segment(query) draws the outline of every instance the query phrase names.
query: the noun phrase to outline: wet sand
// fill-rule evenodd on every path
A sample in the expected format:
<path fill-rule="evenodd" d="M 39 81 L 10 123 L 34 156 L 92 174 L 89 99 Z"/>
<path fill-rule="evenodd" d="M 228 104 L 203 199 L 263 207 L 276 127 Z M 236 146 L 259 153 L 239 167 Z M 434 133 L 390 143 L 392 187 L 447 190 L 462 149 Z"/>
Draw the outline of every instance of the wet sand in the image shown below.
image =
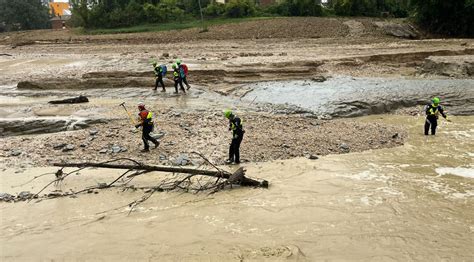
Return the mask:
<path fill-rule="evenodd" d="M 392 116 L 383 115 L 364 118 L 360 121 L 372 121 L 376 118 L 389 123 L 403 123 L 409 129 L 409 141 L 401 147 L 338 155 L 325 156 L 318 160 L 299 158 L 289 160 L 246 164 L 247 175 L 270 180 L 270 189 L 235 188 L 212 195 L 175 192 L 157 193 L 127 217 L 128 209 L 123 206 L 142 195 L 141 191 L 121 192 L 116 189 L 103 190 L 96 194 L 81 195 L 76 198 L 45 200 L 38 203 L 1 203 L 1 260 L 67 260 L 80 258 L 86 260 L 181 260 L 230 261 L 295 260 L 304 261 L 327 260 L 390 261 L 425 260 L 469 261 L 474 255 L 472 244 L 474 230 L 474 179 L 460 176 L 466 172 L 473 172 L 474 117 L 453 117 L 453 123 L 442 123 L 437 137 L 426 137 L 419 133 L 423 117 Z M 36 182 L 17 188 L 10 187 L 27 181 L 35 174 L 46 172 L 52 168 L 34 168 L 23 174 L 15 174 L 11 168 L 0 172 L 1 190 L 11 193 L 36 189 L 52 178 L 44 176 Z M 70 178 L 63 186 L 64 190 L 111 180 L 119 173 L 115 171 L 91 170 Z M 156 173 L 132 182 L 137 185 L 156 183 L 160 174 Z"/>

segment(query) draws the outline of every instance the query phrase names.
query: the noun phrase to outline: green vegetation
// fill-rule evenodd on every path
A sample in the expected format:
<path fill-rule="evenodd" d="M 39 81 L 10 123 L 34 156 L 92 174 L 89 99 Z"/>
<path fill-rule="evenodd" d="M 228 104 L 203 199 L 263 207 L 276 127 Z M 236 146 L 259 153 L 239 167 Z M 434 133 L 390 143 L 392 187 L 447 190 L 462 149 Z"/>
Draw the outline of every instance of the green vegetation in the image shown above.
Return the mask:
<path fill-rule="evenodd" d="M 5 31 L 21 30 L 40 29 L 46 28 L 50 27 L 49 21 L 50 17 L 48 8 L 42 5 L 40 1 L 36 0 L 0 0 L 0 32 Z"/>
<path fill-rule="evenodd" d="M 322 5 L 320 0 L 282 0 L 270 6 L 263 7 L 255 4 L 257 0 L 230 0 L 225 4 L 217 3 L 213 0 L 71 0 L 73 16 L 70 23 L 74 26 L 85 28 L 85 31 L 93 34 L 110 33 L 144 32 L 191 28 L 202 26 L 204 31 L 207 26 L 224 23 L 230 23 L 243 20 L 225 20 L 238 18 L 255 19 L 256 17 L 293 16 L 324 16 L 328 15 L 345 16 L 400 17 L 410 17 L 426 30 L 436 33 L 454 36 L 474 36 L 474 0 L 328 0 L 328 4 Z M 42 5 L 39 0 L 0 0 L 0 31 L 11 30 L 23 30 L 45 28 L 49 26 L 49 18 L 47 7 Z M 206 21 L 202 23 L 196 19 L 202 13 Z"/>
<path fill-rule="evenodd" d="M 419 25 L 431 31 L 431 32 L 445 35 L 473 37 L 474 35 L 474 0 L 449 0 L 444 1 L 440 0 L 412 0 L 412 4 L 414 17 Z"/>

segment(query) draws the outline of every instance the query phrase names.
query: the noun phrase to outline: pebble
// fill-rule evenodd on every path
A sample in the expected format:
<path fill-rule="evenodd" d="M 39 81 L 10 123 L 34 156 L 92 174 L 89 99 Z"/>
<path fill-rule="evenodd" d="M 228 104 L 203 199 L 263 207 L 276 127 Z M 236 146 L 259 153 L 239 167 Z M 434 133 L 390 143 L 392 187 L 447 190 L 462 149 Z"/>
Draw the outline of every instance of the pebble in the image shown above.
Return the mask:
<path fill-rule="evenodd" d="M 187 165 L 190 161 L 189 156 L 185 154 L 182 154 L 180 155 L 175 159 L 174 164 L 177 165 L 182 166 Z"/>
<path fill-rule="evenodd" d="M 18 200 L 27 200 L 33 197 L 35 195 L 33 194 L 29 191 L 23 191 L 19 193 L 17 197 Z"/>
<path fill-rule="evenodd" d="M 0 201 L 9 202 L 14 201 L 15 197 L 15 196 L 12 195 L 7 193 L 0 193 Z"/>
<path fill-rule="evenodd" d="M 114 145 L 111 147 L 112 152 L 115 153 L 119 153 L 123 150 L 122 149 L 120 146 Z"/>
<path fill-rule="evenodd" d="M 53 146 L 53 149 L 58 150 L 62 149 L 68 144 L 64 143 L 59 143 L 61 144 L 57 144 Z"/>
<path fill-rule="evenodd" d="M 89 129 L 89 135 L 94 136 L 98 134 L 99 130 L 95 129 L 91 129 L 90 131 Z"/>
<path fill-rule="evenodd" d="M 71 151 L 75 149 L 75 146 L 71 144 L 67 144 L 62 150 L 63 152 L 70 151 Z"/>
<path fill-rule="evenodd" d="M 350 151 L 350 147 L 345 143 L 343 143 L 339 145 L 339 149 L 344 152 L 348 152 Z"/>
<path fill-rule="evenodd" d="M 14 150 L 10 151 L 9 155 L 12 156 L 18 156 L 22 154 L 22 152 L 18 150 Z"/>

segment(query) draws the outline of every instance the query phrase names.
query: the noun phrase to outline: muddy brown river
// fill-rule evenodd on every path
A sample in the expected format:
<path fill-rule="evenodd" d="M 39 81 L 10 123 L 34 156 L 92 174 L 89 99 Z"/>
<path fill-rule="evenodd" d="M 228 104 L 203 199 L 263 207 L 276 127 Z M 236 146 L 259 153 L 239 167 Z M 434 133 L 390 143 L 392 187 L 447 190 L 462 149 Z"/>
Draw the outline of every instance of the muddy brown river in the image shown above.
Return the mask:
<path fill-rule="evenodd" d="M 72 198 L 54 199 L 37 202 L 0 203 L 0 261 L 57 260 L 61 261 L 80 260 L 125 261 L 135 260 L 174 261 L 275 261 L 319 261 L 334 260 L 385 261 L 473 261 L 474 255 L 474 116 L 454 116 L 451 123 L 442 122 L 436 137 L 422 135 L 423 117 L 377 115 L 360 118 L 360 121 L 370 121 L 376 118 L 388 123 L 406 125 L 410 135 L 407 143 L 401 147 L 338 155 L 330 155 L 313 161 L 304 158 L 244 165 L 249 176 L 265 179 L 270 182 L 270 189 L 235 188 L 211 195 L 176 192 L 156 193 L 129 215 L 126 204 L 141 197 L 143 193 L 139 191 L 102 190 L 99 194 L 87 194 Z M 54 170 L 46 167 L 29 169 L 24 173 L 15 173 L 16 169 L 7 169 L 0 172 L 0 192 L 17 193 L 26 190 L 34 192 L 54 178 L 45 176 L 25 185 L 33 176 Z M 111 180 L 118 175 L 119 171 L 89 170 L 66 180 L 61 189 L 68 190 Z M 161 173 L 154 173 L 132 181 L 134 185 L 150 185 L 159 180 Z"/>

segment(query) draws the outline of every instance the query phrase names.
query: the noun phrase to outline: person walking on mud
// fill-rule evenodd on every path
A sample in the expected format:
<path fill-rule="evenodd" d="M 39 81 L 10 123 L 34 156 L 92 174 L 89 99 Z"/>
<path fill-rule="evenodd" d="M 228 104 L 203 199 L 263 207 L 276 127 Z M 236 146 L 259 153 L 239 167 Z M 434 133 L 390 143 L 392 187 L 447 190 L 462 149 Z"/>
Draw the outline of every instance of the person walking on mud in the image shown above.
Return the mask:
<path fill-rule="evenodd" d="M 172 65 L 173 71 L 174 84 L 175 90 L 176 95 L 178 92 L 178 85 L 180 85 L 180 89 L 185 93 L 186 93 L 185 89 L 184 89 L 182 80 L 181 75 L 179 71 L 179 69 L 176 64 L 174 64 Z"/>
<path fill-rule="evenodd" d="M 188 91 L 191 87 L 188 83 L 187 81 L 188 69 L 187 65 L 182 63 L 180 59 L 177 59 L 176 62 L 177 65 L 179 70 L 182 81 L 183 81 L 187 88 Z"/>
<path fill-rule="evenodd" d="M 450 121 L 445 113 L 443 108 L 440 104 L 440 98 L 436 97 L 432 99 L 431 103 L 427 104 L 425 107 L 426 119 L 424 127 L 424 133 L 425 135 L 429 135 L 429 130 L 431 126 L 431 135 L 435 135 L 436 134 L 437 122 L 440 113 L 449 123 Z"/>
<path fill-rule="evenodd" d="M 153 62 L 152 64 L 154 69 L 154 73 L 156 77 L 155 85 L 154 90 L 156 91 L 159 84 L 160 84 L 162 88 L 162 92 L 166 92 L 165 86 L 163 81 L 163 77 L 165 76 L 167 71 L 166 69 L 166 65 L 157 65 L 157 62 Z"/>
<path fill-rule="evenodd" d="M 142 138 L 144 145 L 144 149 L 140 151 L 143 152 L 149 152 L 149 146 L 148 141 L 152 141 L 154 144 L 156 149 L 158 147 L 160 143 L 154 138 L 150 136 L 150 134 L 153 130 L 154 126 L 153 119 L 152 120 L 153 115 L 152 112 L 148 111 L 143 103 L 139 103 L 138 106 L 139 112 L 138 114 L 139 118 L 139 122 L 135 127 L 137 128 L 142 127 Z"/>
<path fill-rule="evenodd" d="M 236 164 L 240 164 L 240 146 L 243 139 L 243 136 L 245 132 L 243 129 L 242 121 L 239 117 L 235 116 L 231 110 L 226 110 L 224 111 L 224 115 L 229 121 L 229 130 L 232 131 L 232 139 L 230 144 L 229 153 L 229 158 L 224 162 L 227 164 L 235 163 Z"/>

